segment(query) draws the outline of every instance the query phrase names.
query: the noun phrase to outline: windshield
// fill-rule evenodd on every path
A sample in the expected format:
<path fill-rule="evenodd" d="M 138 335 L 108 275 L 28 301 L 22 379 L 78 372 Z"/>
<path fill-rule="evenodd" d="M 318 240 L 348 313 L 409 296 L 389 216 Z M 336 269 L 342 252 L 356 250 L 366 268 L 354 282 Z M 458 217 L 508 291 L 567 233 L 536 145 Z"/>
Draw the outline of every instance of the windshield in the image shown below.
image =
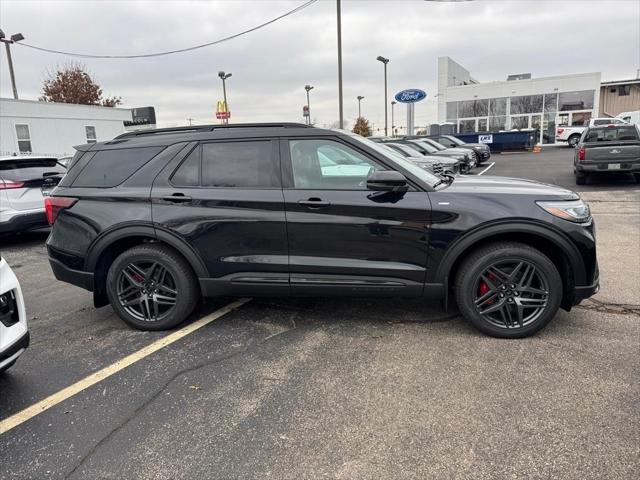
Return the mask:
<path fill-rule="evenodd" d="M 349 135 L 353 139 L 383 155 L 387 159 L 411 173 L 411 174 L 432 187 L 442 182 L 442 180 L 436 176 L 426 171 L 409 161 L 400 154 L 389 148 L 348 131 L 339 130 L 341 133 Z"/>
<path fill-rule="evenodd" d="M 0 161 L 0 178 L 11 181 L 22 181 L 39 180 L 43 179 L 45 173 L 53 173 L 60 174 L 65 173 L 66 169 L 57 163 L 57 159 L 53 158 L 49 159 L 43 158 L 26 159 L 6 160 Z"/>
<path fill-rule="evenodd" d="M 431 139 L 423 139 L 422 142 L 427 143 L 430 145 L 431 145 L 438 150 L 441 151 L 446 149 L 446 147 L 445 147 L 436 141 Z"/>
<path fill-rule="evenodd" d="M 464 145 L 464 142 L 462 141 L 456 137 L 448 135 L 446 135 L 442 137 L 445 138 L 449 140 L 456 145 Z"/>
<path fill-rule="evenodd" d="M 413 145 L 423 153 L 428 154 L 436 153 L 439 150 L 430 144 L 419 140 L 410 140 L 411 144 Z"/>

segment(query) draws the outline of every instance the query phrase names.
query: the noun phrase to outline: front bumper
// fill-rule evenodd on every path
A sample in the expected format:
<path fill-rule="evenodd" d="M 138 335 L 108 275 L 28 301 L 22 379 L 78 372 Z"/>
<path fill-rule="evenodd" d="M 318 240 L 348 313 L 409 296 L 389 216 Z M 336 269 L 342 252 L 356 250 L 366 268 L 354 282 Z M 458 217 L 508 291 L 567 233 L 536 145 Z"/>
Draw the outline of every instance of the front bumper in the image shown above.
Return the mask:
<path fill-rule="evenodd" d="M 0 222 L 0 233 L 17 232 L 46 227 L 50 226 L 49 225 L 44 210 L 22 214 L 19 213 L 5 221 Z"/>
<path fill-rule="evenodd" d="M 30 341 L 30 336 L 29 332 L 27 332 L 10 346 L 0 353 L 0 372 L 1 372 L 17 359 L 26 349 L 29 345 Z"/>

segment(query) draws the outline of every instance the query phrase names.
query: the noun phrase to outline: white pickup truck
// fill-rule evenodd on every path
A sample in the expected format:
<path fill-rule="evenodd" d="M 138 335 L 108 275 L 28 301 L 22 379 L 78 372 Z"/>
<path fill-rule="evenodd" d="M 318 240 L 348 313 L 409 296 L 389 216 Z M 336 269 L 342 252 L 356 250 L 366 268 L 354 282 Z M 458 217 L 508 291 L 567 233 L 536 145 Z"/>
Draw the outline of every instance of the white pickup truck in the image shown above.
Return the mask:
<path fill-rule="evenodd" d="M 581 135 L 587 127 L 590 127 L 606 125 L 624 125 L 629 123 L 620 118 L 592 118 L 587 126 L 561 126 L 556 129 L 556 142 L 567 142 L 569 147 L 575 147 L 580 139 Z"/>

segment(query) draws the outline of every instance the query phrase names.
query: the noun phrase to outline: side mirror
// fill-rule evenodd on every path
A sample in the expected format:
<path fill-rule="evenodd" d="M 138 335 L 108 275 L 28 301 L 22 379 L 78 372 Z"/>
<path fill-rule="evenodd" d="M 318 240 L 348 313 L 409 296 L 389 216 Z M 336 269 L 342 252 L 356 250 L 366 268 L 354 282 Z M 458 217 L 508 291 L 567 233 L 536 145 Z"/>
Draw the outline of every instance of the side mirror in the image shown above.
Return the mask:
<path fill-rule="evenodd" d="M 402 174 L 396 171 L 374 171 L 367 177 L 367 189 L 371 190 L 380 191 L 403 192 L 408 191 L 409 187 L 406 177 Z"/>

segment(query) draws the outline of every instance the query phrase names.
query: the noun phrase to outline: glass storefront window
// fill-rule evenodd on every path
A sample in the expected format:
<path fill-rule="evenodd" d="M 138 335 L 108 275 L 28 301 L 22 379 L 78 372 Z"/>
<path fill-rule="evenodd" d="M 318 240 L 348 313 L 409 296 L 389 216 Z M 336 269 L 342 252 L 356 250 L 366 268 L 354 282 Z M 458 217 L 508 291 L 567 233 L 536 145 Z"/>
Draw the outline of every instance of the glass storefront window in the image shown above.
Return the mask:
<path fill-rule="evenodd" d="M 511 129 L 525 129 L 529 128 L 529 118 L 528 114 L 523 116 L 512 116 L 511 119 Z"/>
<path fill-rule="evenodd" d="M 555 143 L 556 117 L 555 112 L 550 114 L 545 114 L 543 118 L 542 135 L 543 143 L 546 144 Z"/>
<path fill-rule="evenodd" d="M 538 113 L 542 112 L 543 106 L 543 95 L 530 95 L 528 96 L 521 96 L 511 97 L 511 105 L 510 112 L 513 116 L 513 114 L 533 113 Z"/>
<path fill-rule="evenodd" d="M 447 102 L 446 105 L 446 115 L 447 119 L 457 119 L 457 102 Z"/>
<path fill-rule="evenodd" d="M 485 118 L 482 118 L 478 119 L 478 132 L 484 132 L 488 131 L 487 126 L 487 119 Z"/>
<path fill-rule="evenodd" d="M 559 93 L 559 103 L 558 107 L 559 111 L 585 110 L 593 108 L 595 90 L 588 90 L 586 91 L 564 92 Z"/>
<path fill-rule="evenodd" d="M 554 94 L 545 94 L 544 97 L 544 112 L 547 113 L 552 112 L 556 112 L 557 110 L 557 103 L 558 97 L 557 93 L 552 93 Z"/>
<path fill-rule="evenodd" d="M 462 133 L 471 133 L 476 131 L 476 127 L 475 126 L 476 122 L 475 119 L 473 120 L 461 120 L 460 123 L 459 132 Z"/>
<path fill-rule="evenodd" d="M 475 117 L 474 108 L 474 100 L 468 100 L 466 101 L 462 101 L 458 102 L 458 117 L 462 118 L 471 117 Z"/>
<path fill-rule="evenodd" d="M 500 98 L 493 98 L 489 100 L 489 115 L 493 116 L 497 116 L 506 115 L 506 111 L 507 99 L 505 96 Z"/>
<path fill-rule="evenodd" d="M 571 125 L 572 126 L 586 126 L 591 118 L 592 114 L 591 112 L 575 112 L 572 114 Z"/>
<path fill-rule="evenodd" d="M 494 116 L 489 118 L 489 131 L 492 132 L 498 132 L 502 130 L 505 130 L 506 126 L 506 116 Z"/>
<path fill-rule="evenodd" d="M 474 103 L 474 116 L 479 117 L 488 115 L 489 101 L 488 99 L 484 99 L 480 100 L 476 100 Z"/>

